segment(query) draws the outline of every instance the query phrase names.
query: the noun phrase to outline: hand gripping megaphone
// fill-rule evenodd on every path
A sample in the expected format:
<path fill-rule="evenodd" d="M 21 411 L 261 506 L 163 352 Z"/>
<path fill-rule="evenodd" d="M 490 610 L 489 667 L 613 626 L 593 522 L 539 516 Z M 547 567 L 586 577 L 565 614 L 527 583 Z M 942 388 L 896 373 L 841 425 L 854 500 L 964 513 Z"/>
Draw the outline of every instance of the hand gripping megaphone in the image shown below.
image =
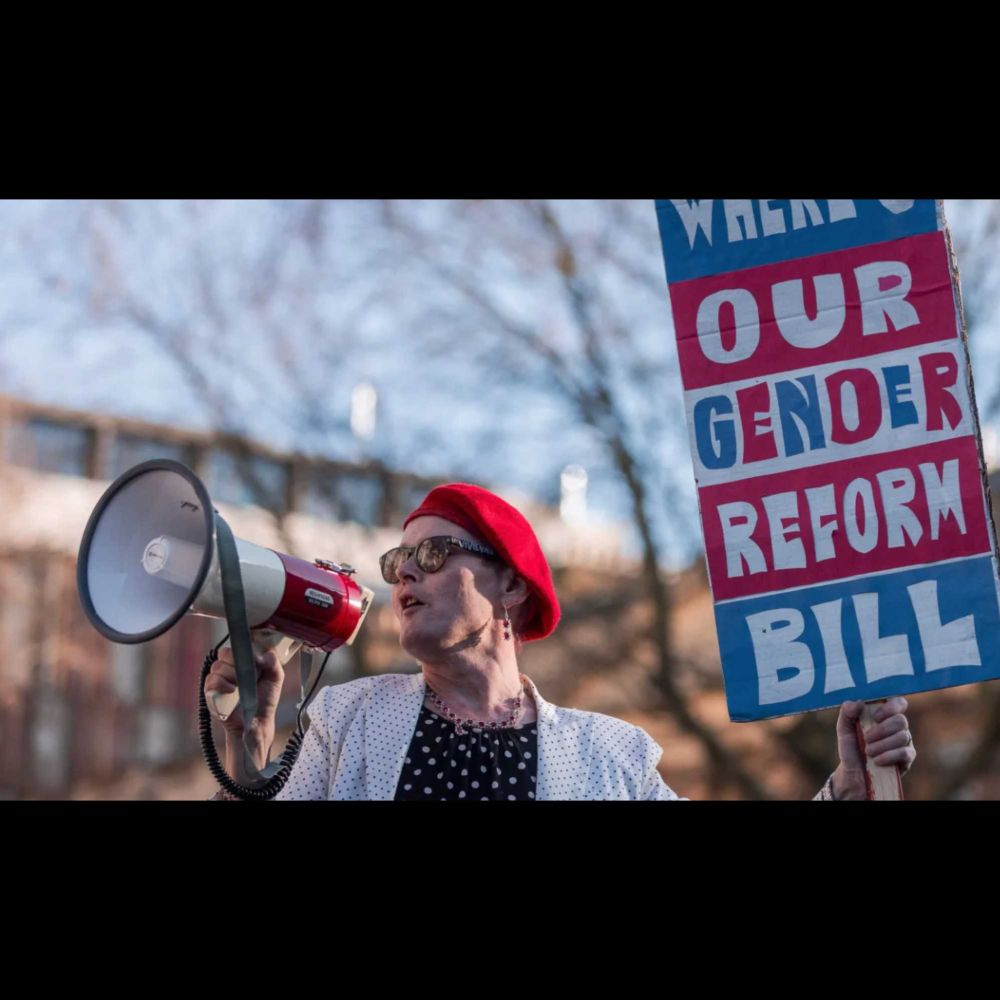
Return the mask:
<path fill-rule="evenodd" d="M 240 704 L 247 719 L 256 712 L 256 675 L 251 647 L 259 653 L 273 648 L 283 664 L 302 646 L 327 652 L 354 641 L 373 599 L 372 591 L 355 582 L 353 568 L 318 559 L 313 563 L 236 538 L 213 507 L 205 486 L 191 470 L 176 461 L 161 459 L 141 463 L 122 474 L 103 494 L 88 521 L 79 551 L 77 577 L 80 599 L 87 617 L 99 632 L 116 643 L 141 643 L 165 633 L 187 614 L 227 619 L 237 668 L 239 693 L 217 697 L 209 710 L 223 720 Z M 279 770 L 272 765 L 258 772 L 246 750 L 247 770 L 261 787 Z"/>

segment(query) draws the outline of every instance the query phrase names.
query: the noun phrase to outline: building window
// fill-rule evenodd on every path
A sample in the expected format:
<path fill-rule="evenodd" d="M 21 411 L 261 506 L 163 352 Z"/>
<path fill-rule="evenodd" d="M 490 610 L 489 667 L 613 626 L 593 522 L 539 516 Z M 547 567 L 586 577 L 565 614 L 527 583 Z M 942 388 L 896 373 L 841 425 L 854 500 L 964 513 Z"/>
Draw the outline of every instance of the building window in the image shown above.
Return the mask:
<path fill-rule="evenodd" d="M 287 465 L 260 456 L 235 454 L 229 451 L 213 451 L 208 462 L 207 486 L 213 499 L 235 505 L 253 505 L 276 511 L 286 510 L 289 473 Z"/>
<path fill-rule="evenodd" d="M 14 422 L 10 429 L 9 459 L 13 464 L 42 471 L 77 476 L 88 476 L 93 447 L 93 432 L 87 428 L 69 424 L 63 424 L 41 418 L 32 418 L 24 422 Z"/>
<path fill-rule="evenodd" d="M 348 521 L 368 526 L 379 524 L 381 520 L 383 493 L 383 484 L 379 475 L 332 469 L 314 469 L 307 476 L 300 509 L 305 514 L 325 520 Z"/>
<path fill-rule="evenodd" d="M 168 707 L 157 705 L 145 705 L 139 709 L 136 728 L 137 748 L 137 758 L 141 762 L 154 767 L 172 763 L 182 756 L 184 749 L 184 737 L 183 720 L 179 712 Z"/>
<path fill-rule="evenodd" d="M 183 445 L 128 433 L 120 433 L 115 436 L 112 449 L 110 478 L 115 479 L 129 469 L 143 462 L 155 459 L 171 459 L 187 465 L 192 464 L 189 449 Z"/>

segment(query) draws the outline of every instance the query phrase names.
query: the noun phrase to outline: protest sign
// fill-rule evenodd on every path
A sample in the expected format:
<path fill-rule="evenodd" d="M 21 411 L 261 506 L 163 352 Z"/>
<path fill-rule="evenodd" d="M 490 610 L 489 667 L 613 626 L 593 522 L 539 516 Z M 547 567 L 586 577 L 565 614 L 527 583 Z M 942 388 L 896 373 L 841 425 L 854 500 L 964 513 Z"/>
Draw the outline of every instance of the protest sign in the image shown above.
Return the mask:
<path fill-rule="evenodd" d="M 957 280 L 941 204 L 930 200 L 686 200 L 656 201 L 730 717 L 737 722 L 975 682 L 1000 677 L 1000 584 Z"/>

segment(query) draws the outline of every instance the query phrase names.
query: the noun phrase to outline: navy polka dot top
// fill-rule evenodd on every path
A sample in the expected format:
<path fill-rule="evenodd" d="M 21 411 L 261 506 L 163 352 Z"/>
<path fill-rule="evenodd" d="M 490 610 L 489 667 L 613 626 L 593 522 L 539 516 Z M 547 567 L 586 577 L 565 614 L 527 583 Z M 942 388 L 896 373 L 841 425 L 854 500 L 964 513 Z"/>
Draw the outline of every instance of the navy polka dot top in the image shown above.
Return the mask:
<path fill-rule="evenodd" d="M 537 725 L 533 722 L 519 728 L 494 730 L 466 728 L 462 736 L 456 734 L 454 723 L 423 706 L 405 760 L 395 795 L 395 801 L 421 800 L 505 801 L 534 800 L 537 771 Z"/>

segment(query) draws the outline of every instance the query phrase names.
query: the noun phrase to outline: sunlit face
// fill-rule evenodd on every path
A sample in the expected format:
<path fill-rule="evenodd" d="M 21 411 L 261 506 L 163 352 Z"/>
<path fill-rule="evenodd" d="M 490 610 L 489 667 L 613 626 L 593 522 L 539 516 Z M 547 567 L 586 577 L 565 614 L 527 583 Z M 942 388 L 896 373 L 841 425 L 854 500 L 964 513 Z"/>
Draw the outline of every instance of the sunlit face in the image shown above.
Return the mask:
<path fill-rule="evenodd" d="M 489 647 L 495 640 L 497 612 L 501 605 L 502 563 L 454 549 L 439 572 L 427 573 L 420 569 L 413 554 L 398 569 L 399 582 L 392 587 L 392 608 L 400 624 L 400 644 L 407 653 L 417 659 L 431 659 L 443 653 L 476 646 Z M 404 531 L 400 545 L 415 546 L 424 539 L 432 536 L 447 535 L 470 541 L 483 541 L 454 523 L 437 516 L 422 516 L 411 521 Z M 412 598 L 421 603 L 407 607 Z"/>

